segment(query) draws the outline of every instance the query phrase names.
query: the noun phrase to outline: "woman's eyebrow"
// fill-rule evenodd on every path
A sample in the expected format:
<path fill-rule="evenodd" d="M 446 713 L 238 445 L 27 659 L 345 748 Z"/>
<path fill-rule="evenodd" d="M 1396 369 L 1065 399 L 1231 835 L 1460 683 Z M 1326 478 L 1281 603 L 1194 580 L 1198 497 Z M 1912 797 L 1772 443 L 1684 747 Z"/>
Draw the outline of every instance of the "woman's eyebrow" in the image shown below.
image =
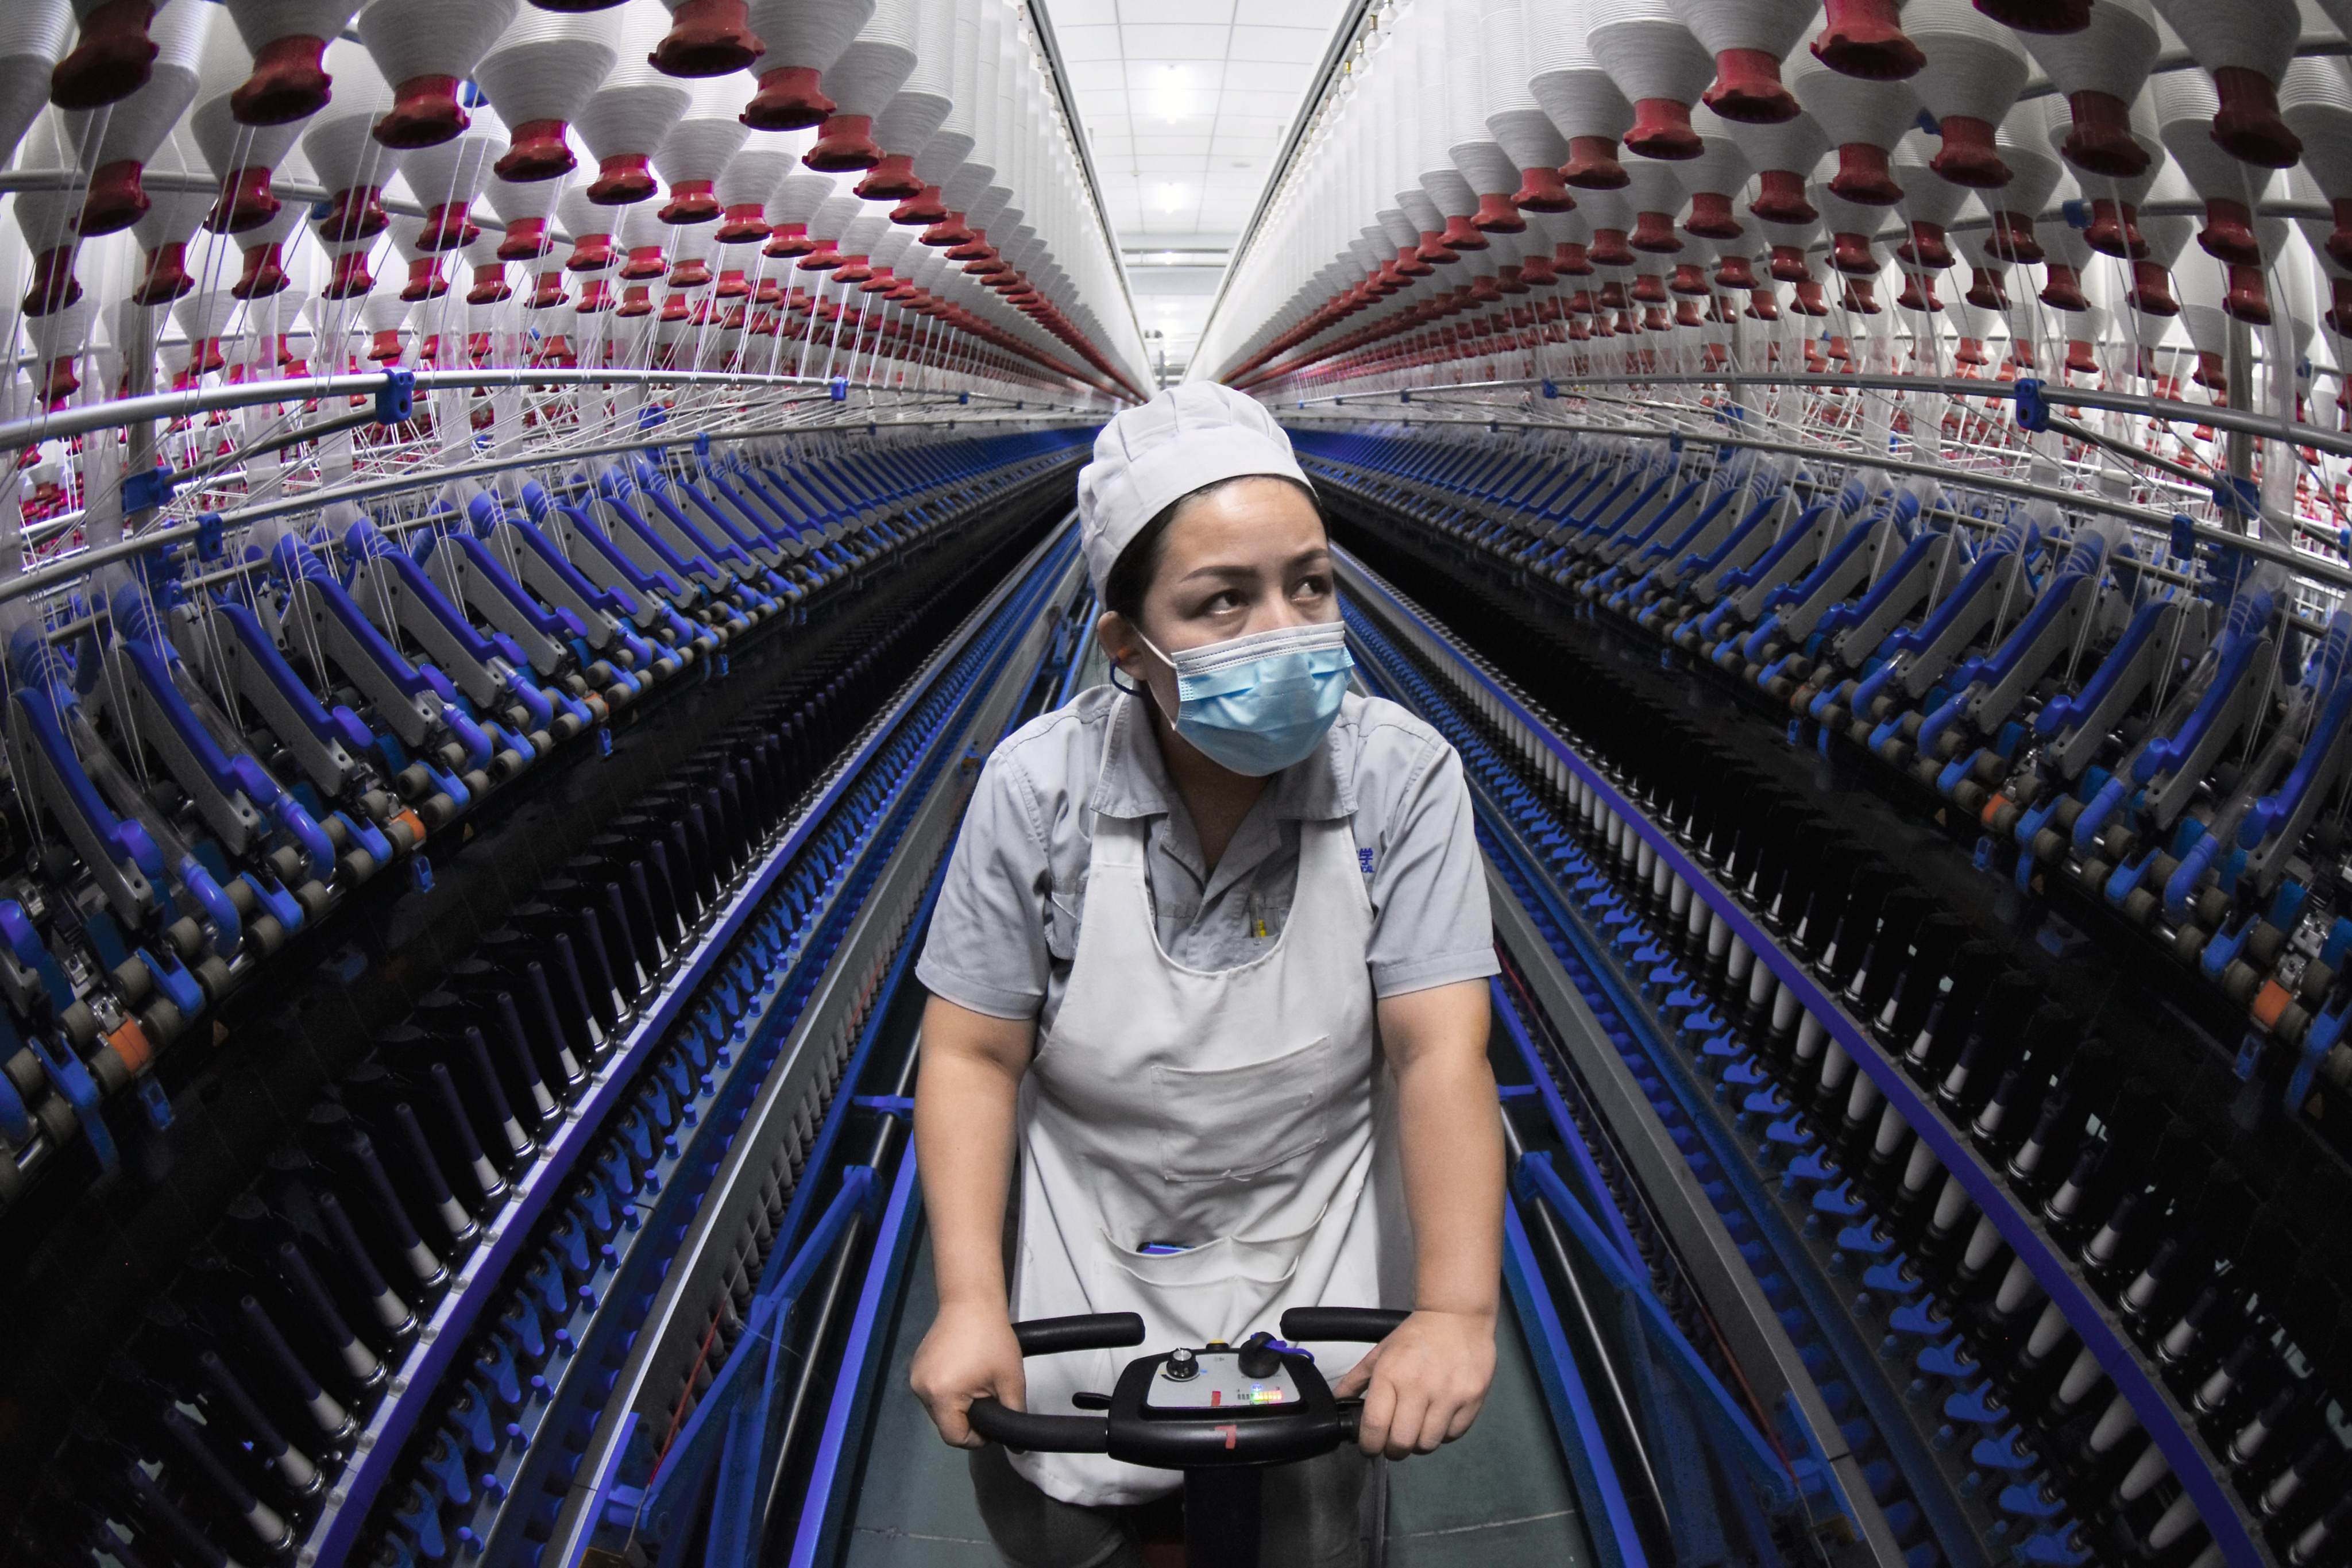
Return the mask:
<path fill-rule="evenodd" d="M 1255 566 L 1244 563 L 1212 563 L 1193 569 L 1180 578 L 1178 582 L 1189 582 L 1204 577 L 1233 581 L 1255 580 L 1261 574 Z"/>

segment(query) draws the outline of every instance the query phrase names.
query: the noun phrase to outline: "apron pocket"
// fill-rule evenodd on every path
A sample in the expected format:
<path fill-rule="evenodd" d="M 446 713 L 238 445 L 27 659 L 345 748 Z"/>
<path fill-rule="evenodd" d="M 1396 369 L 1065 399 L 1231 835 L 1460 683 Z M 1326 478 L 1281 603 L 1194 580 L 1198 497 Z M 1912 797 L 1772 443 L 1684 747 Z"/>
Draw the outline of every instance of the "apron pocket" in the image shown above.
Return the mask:
<path fill-rule="evenodd" d="M 1152 1071 L 1163 1179 L 1171 1182 L 1228 1181 L 1252 1176 L 1314 1152 L 1327 1141 L 1330 1107 L 1332 1046 L 1328 1035 L 1284 1056 L 1233 1068 L 1205 1069 L 1155 1064 Z"/>
<path fill-rule="evenodd" d="M 1202 1345 L 1217 1339 L 1235 1342 L 1282 1301 L 1313 1230 L 1297 1235 L 1251 1242 L 1227 1237 L 1174 1254 L 1151 1254 L 1119 1247 L 1105 1238 L 1104 1268 L 1097 1272 L 1098 1311 L 1138 1310 L 1148 1324 L 1147 1346 Z"/>

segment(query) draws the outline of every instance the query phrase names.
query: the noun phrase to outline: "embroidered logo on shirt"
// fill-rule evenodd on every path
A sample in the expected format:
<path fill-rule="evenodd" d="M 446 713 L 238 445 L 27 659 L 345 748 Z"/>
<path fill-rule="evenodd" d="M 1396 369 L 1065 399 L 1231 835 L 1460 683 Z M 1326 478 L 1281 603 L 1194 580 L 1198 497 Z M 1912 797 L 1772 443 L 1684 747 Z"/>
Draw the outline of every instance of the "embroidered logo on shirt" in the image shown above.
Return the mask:
<path fill-rule="evenodd" d="M 1368 848 L 1360 848 L 1358 852 L 1360 870 L 1364 877 L 1370 877 L 1374 871 L 1374 851 Z"/>

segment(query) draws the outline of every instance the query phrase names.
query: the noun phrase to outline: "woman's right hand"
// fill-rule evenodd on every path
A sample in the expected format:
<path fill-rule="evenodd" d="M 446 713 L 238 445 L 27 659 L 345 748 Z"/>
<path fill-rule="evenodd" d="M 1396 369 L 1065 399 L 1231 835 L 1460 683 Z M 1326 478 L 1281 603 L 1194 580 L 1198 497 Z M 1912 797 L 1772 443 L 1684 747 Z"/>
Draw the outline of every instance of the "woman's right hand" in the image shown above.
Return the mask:
<path fill-rule="evenodd" d="M 1011 1409 L 1025 1409 L 1025 1385 L 1021 1350 L 1003 1308 L 942 1306 L 912 1360 L 909 1380 L 913 1391 L 925 1405 L 945 1443 L 962 1448 L 979 1448 L 985 1441 L 971 1431 L 968 1419 L 969 1405 L 978 1397 L 992 1396 Z"/>

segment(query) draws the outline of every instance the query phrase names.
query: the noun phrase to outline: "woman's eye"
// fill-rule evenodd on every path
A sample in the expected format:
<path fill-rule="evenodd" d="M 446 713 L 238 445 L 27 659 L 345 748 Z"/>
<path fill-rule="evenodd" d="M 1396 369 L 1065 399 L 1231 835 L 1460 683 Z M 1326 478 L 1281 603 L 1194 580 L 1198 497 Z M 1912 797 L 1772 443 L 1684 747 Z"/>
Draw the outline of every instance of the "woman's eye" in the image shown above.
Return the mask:
<path fill-rule="evenodd" d="M 1202 614 L 1213 615 L 1226 613 L 1241 606 L 1242 601 L 1239 595 L 1230 591 L 1224 591 L 1211 596 L 1202 606 Z"/>
<path fill-rule="evenodd" d="M 1320 575 L 1311 575 L 1301 580 L 1294 591 L 1296 596 L 1302 598 L 1318 598 L 1328 595 L 1331 586 L 1329 579 Z"/>

